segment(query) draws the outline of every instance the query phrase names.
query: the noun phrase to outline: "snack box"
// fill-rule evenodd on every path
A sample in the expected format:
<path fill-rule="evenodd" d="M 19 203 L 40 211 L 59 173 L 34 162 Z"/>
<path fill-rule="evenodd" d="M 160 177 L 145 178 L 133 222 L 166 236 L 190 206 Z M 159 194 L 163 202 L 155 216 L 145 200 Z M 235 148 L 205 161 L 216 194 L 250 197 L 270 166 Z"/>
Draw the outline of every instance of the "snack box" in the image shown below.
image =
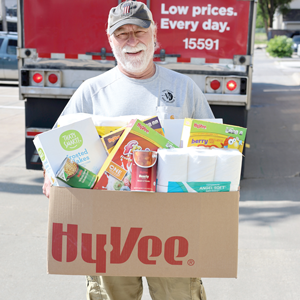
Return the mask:
<path fill-rule="evenodd" d="M 200 120 L 187 118 L 184 120 L 184 124 L 182 132 L 181 143 L 182 147 L 202 147 L 215 148 L 234 149 L 238 149 L 242 154 L 243 150 L 246 136 L 247 129 L 242 127 L 225 124 L 218 124 L 211 122 Z"/>
<path fill-rule="evenodd" d="M 94 124 L 91 118 L 87 118 L 80 121 L 65 126 L 50 130 L 36 136 L 33 141 L 47 174 L 49 177 L 53 185 L 58 186 L 63 186 L 67 187 L 68 185 L 62 181 L 56 178 L 56 174 L 65 158 L 67 157 L 94 173 L 97 175 L 107 156 Z"/>
<path fill-rule="evenodd" d="M 161 124 L 162 126 L 164 131 L 165 137 L 177 145 L 177 146 L 182 147 L 181 144 L 181 139 L 184 122 L 185 119 L 163 119 L 161 120 Z M 201 120 L 218 123 L 222 124 L 224 119 L 218 118 L 214 119 L 203 119 Z"/>
<path fill-rule="evenodd" d="M 137 119 L 131 121 L 124 131 L 103 165 L 98 174 L 98 181 L 94 187 L 96 189 L 129 191 L 131 184 L 132 156 L 132 152 L 135 150 L 148 150 L 155 151 L 159 148 L 178 148 L 178 147 L 156 131 L 141 121 Z"/>
<path fill-rule="evenodd" d="M 53 187 L 50 192 L 48 234 L 48 273 L 55 274 L 105 276 L 187 277 L 236 278 L 238 267 L 238 234 L 239 212 L 239 192 L 203 193 L 191 193 L 187 194 L 175 193 L 158 193 L 124 192 Z"/>
<path fill-rule="evenodd" d="M 107 134 L 103 136 L 102 136 L 101 140 L 107 153 L 109 154 L 117 143 L 120 137 L 124 131 L 126 127 L 124 125 L 124 127 L 116 129 L 116 130 Z M 143 122 L 163 136 L 164 136 L 164 134 L 159 118 L 156 116 L 143 120 Z"/>

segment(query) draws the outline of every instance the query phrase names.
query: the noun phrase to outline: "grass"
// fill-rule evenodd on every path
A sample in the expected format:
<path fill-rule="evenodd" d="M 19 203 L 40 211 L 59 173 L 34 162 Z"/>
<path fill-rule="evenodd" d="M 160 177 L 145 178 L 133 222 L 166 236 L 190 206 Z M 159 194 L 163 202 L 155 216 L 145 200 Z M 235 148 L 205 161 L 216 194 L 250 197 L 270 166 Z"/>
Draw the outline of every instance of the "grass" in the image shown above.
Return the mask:
<path fill-rule="evenodd" d="M 266 33 L 255 33 L 255 44 L 266 44 L 268 40 L 267 41 L 267 37 Z"/>

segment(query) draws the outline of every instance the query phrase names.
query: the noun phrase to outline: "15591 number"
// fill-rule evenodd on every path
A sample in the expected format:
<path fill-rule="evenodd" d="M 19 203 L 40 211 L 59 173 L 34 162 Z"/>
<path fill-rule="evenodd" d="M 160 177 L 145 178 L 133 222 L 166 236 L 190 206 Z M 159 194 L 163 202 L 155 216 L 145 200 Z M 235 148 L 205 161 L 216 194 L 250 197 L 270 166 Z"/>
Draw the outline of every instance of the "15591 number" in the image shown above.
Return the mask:
<path fill-rule="evenodd" d="M 218 50 L 219 48 L 219 39 L 214 40 L 210 39 L 198 38 L 187 38 L 182 41 L 185 43 L 185 49 L 195 49 L 204 50 L 202 49 L 210 50 L 215 49 L 213 50 Z"/>

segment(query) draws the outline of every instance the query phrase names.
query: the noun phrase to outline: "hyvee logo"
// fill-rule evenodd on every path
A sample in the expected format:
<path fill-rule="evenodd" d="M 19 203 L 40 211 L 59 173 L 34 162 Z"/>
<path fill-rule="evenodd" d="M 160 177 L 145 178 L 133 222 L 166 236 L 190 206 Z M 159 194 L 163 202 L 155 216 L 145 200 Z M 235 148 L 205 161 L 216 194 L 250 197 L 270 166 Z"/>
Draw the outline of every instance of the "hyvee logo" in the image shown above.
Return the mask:
<path fill-rule="evenodd" d="M 200 124 L 194 123 L 194 127 L 198 129 L 207 129 L 207 126 Z"/>
<path fill-rule="evenodd" d="M 159 257 L 163 253 L 165 261 L 172 265 L 182 265 L 182 260 L 175 260 L 175 258 L 182 258 L 188 255 L 188 240 L 181 236 L 173 236 L 169 238 L 163 243 L 159 237 L 155 236 L 146 236 L 140 237 L 142 228 L 130 228 L 129 232 L 126 238 L 123 248 L 121 248 L 121 227 L 111 227 L 110 238 L 110 243 L 114 249 L 110 253 L 110 264 L 121 264 L 126 262 L 130 257 L 137 244 L 138 259 L 141 263 L 149 265 L 156 265 L 155 257 Z M 81 238 L 81 257 L 84 262 L 96 264 L 96 273 L 106 273 L 106 260 L 107 252 L 105 249 L 107 242 L 107 234 L 98 234 L 94 237 L 88 233 L 82 233 Z M 70 224 L 67 225 L 67 231 L 63 231 L 63 223 L 53 223 L 52 242 L 52 256 L 57 261 L 62 261 L 63 236 L 67 236 L 66 251 L 66 262 L 72 262 L 77 258 L 78 248 L 78 225 Z M 96 247 L 96 257 L 92 259 L 92 249 Z M 147 252 L 151 244 L 151 253 Z M 95 240 L 93 247 L 93 239 Z"/>
<path fill-rule="evenodd" d="M 81 147 L 83 143 L 83 140 L 81 135 L 78 131 L 74 130 L 69 130 L 64 132 L 60 135 L 60 136 L 59 140 L 61 145 L 64 150 L 68 151 L 72 151 L 77 149 Z"/>
<path fill-rule="evenodd" d="M 173 92 L 169 90 L 163 90 L 162 93 L 161 97 L 163 101 L 167 102 L 168 103 L 173 103 L 175 101 L 175 97 Z"/>
<path fill-rule="evenodd" d="M 137 125 L 138 128 L 144 131 L 148 134 L 149 132 L 149 130 L 144 126 L 139 123 Z"/>

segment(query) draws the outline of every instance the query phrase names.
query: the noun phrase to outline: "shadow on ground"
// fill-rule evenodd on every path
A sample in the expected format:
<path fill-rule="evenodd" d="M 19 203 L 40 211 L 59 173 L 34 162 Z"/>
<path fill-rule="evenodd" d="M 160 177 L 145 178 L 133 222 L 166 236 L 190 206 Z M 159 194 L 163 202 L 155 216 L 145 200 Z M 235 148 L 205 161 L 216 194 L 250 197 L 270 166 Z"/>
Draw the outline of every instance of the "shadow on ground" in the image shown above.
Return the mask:
<path fill-rule="evenodd" d="M 9 182 L 0 182 L 0 193 L 4 193 L 23 194 L 33 194 L 35 195 L 42 194 L 42 184 L 34 185 L 30 184 L 7 183 Z"/>
<path fill-rule="evenodd" d="M 295 202 L 287 202 L 282 205 L 282 203 L 278 205 L 274 204 L 275 203 L 269 204 L 260 204 L 259 201 L 256 205 L 242 206 L 239 211 L 240 216 L 239 221 L 242 222 L 251 222 L 256 223 L 257 226 L 267 226 L 281 222 L 289 218 L 294 217 L 300 214 L 300 205 Z"/>

